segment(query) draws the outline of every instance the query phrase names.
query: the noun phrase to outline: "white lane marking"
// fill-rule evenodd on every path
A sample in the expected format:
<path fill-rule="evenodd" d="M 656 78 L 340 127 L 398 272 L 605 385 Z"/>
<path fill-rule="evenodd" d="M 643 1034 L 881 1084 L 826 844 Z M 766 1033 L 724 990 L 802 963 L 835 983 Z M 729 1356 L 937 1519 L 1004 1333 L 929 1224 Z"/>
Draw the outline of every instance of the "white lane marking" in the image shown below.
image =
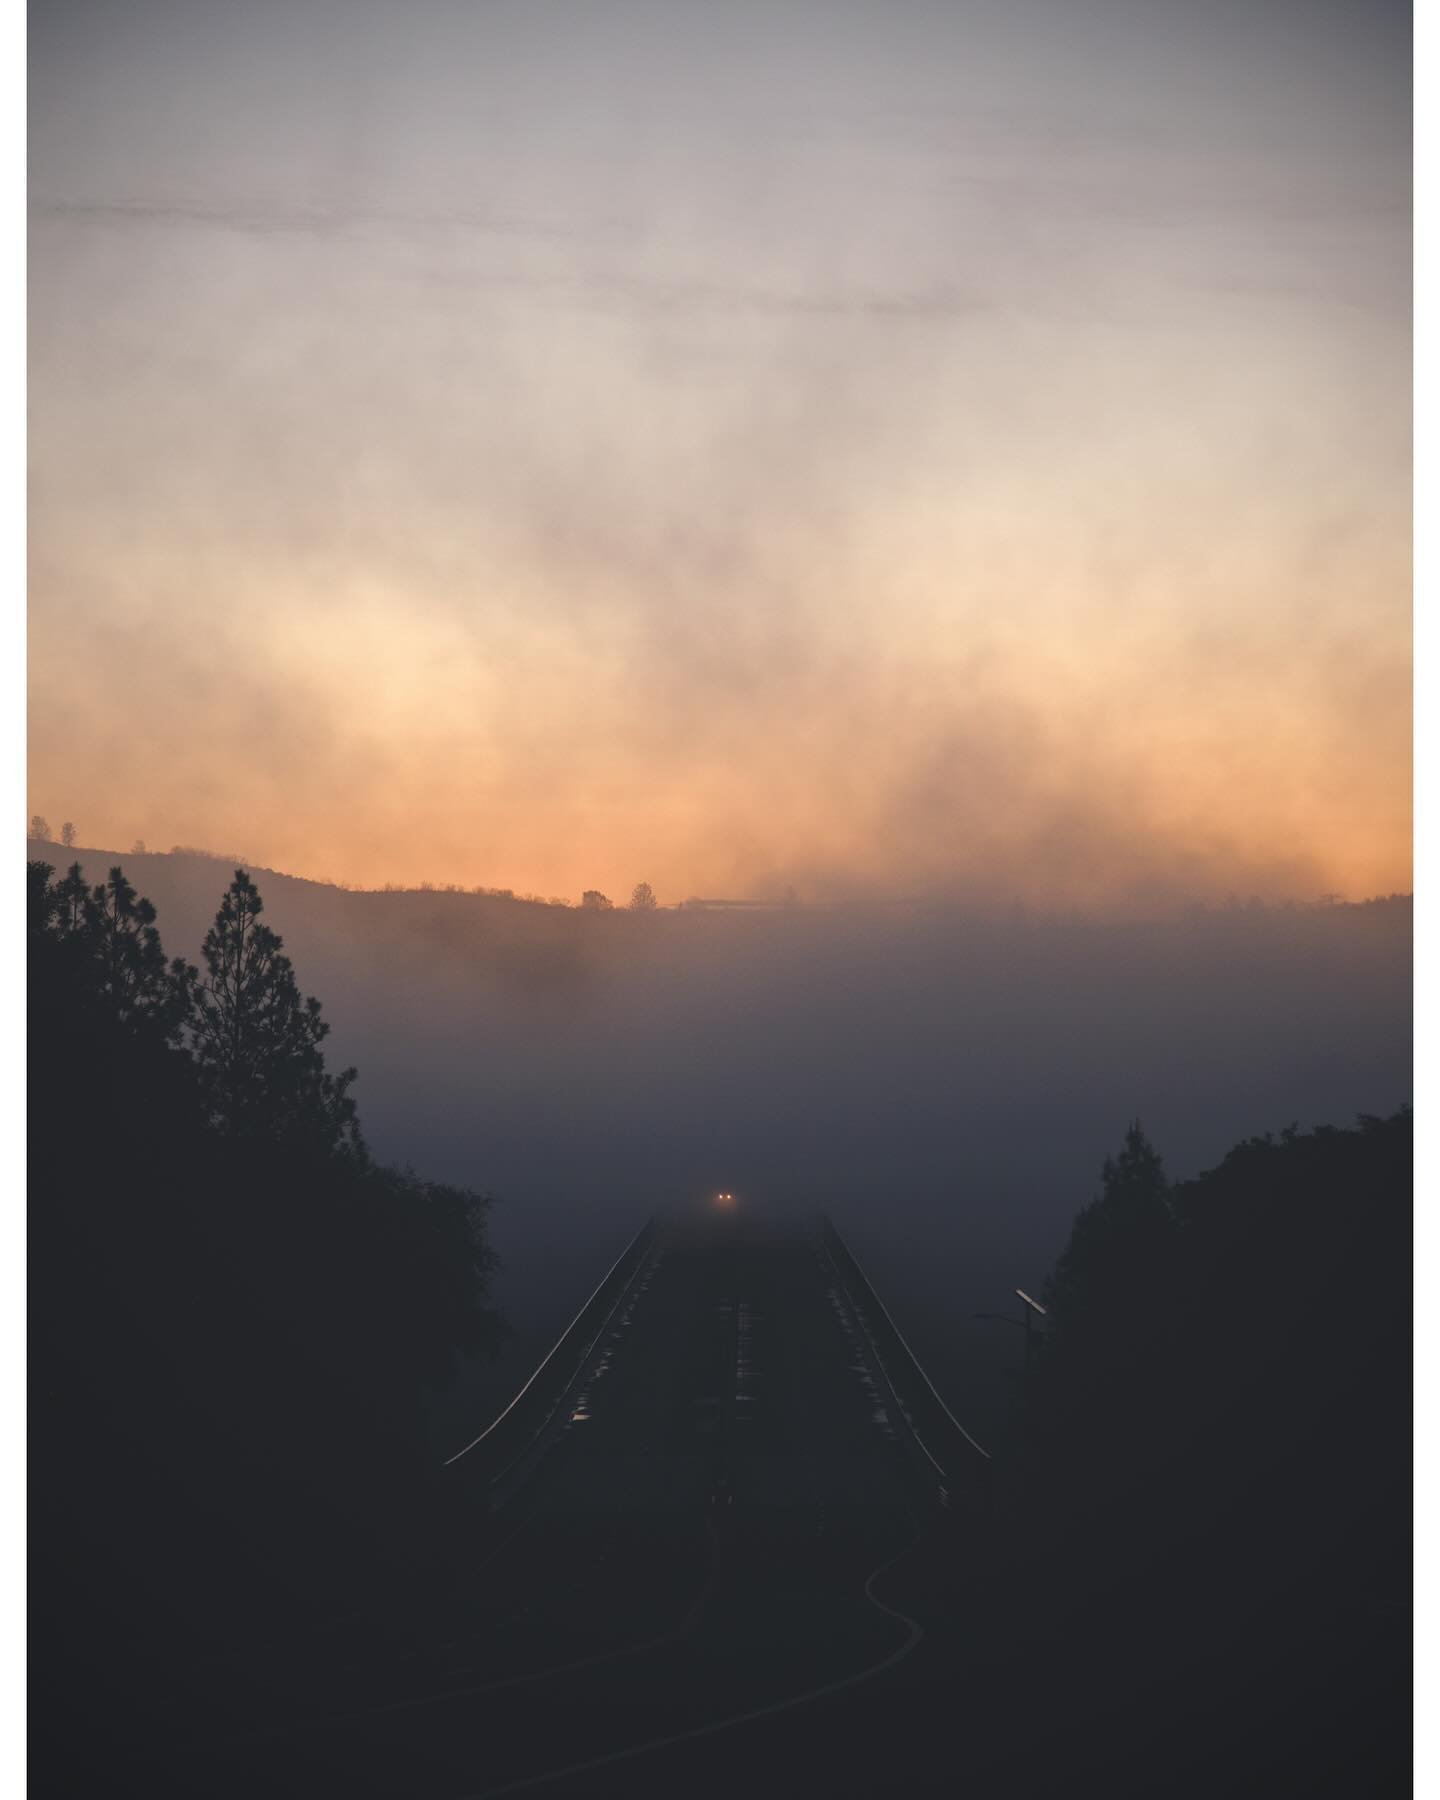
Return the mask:
<path fill-rule="evenodd" d="M 575 1763 L 466 1796 L 464 1800 L 496 1800 L 500 1796 L 531 1789 L 580 1774 L 791 1710 L 860 1684 L 892 1668 L 910 1654 L 925 1634 L 921 1623 L 879 1599 L 872 1590 L 875 1581 L 918 1546 L 919 1538 L 870 1573 L 864 1585 L 865 1598 L 872 1606 L 908 1627 L 906 1641 L 882 1660 L 858 1672 L 795 1695 L 717 1721 Z"/>
<path fill-rule="evenodd" d="M 558 1665 L 473 1686 L 459 1687 L 341 1713 L 327 1713 L 304 1720 L 286 1722 L 232 1741 L 248 1745 L 317 1730 L 425 1708 L 458 1699 L 479 1697 L 619 1661 L 681 1641 L 695 1630 L 714 1589 L 719 1570 L 718 1544 L 713 1523 L 707 1512 L 704 1523 L 711 1550 L 711 1565 L 697 1595 L 677 1626 L 653 1638 Z M 505 1541 L 507 1545 L 520 1535 L 531 1516 Z M 458 1647 L 470 1640 L 458 1639 L 449 1647 Z"/>
<path fill-rule="evenodd" d="M 437 1704 L 454 1698 L 479 1696 L 537 1682 L 624 1659 L 683 1640 L 696 1628 L 714 1588 L 719 1569 L 718 1546 L 712 1522 L 707 1513 L 705 1522 L 712 1552 L 710 1569 L 698 1593 L 678 1625 L 668 1631 L 639 1643 L 590 1655 L 571 1662 L 493 1681 L 485 1684 L 392 1703 L 368 1711 L 362 1716 L 369 1717 Z"/>

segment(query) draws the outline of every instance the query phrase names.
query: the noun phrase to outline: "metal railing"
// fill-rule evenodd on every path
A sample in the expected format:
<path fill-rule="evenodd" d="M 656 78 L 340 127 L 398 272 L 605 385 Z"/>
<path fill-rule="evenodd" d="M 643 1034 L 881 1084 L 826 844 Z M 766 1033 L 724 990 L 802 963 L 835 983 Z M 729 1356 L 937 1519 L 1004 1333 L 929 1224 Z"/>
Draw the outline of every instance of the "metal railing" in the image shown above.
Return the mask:
<path fill-rule="evenodd" d="M 817 1220 L 821 1250 L 833 1270 L 860 1325 L 885 1385 L 889 1388 L 903 1436 L 919 1453 L 925 1473 L 936 1484 L 943 1505 L 989 1512 L 992 1461 L 989 1454 L 955 1416 L 920 1363 L 841 1234 L 826 1214 Z"/>
<path fill-rule="evenodd" d="M 540 1445 L 568 1396 L 585 1375 L 592 1353 L 653 1250 L 658 1222 L 652 1217 L 639 1229 L 531 1375 L 502 1412 L 469 1444 L 445 1460 L 443 1467 L 457 1469 L 492 1492 Z"/>

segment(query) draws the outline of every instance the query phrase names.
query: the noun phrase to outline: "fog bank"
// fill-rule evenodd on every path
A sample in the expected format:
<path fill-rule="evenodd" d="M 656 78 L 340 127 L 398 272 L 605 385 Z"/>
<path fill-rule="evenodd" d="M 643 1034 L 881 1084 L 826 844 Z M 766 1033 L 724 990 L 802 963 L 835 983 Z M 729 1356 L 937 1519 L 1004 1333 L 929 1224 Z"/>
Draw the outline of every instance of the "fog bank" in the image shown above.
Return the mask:
<path fill-rule="evenodd" d="M 1128 1120 L 1139 1115 L 1174 1177 L 1195 1174 L 1248 1133 L 1390 1111 L 1410 1097 L 1410 904 L 1217 910 L 1121 923 L 919 907 L 592 913 L 471 895 L 352 893 L 255 870 L 270 920 L 332 1024 L 331 1065 L 358 1064 L 361 1120 L 378 1156 L 495 1193 L 494 1238 L 507 1264 L 500 1297 L 520 1325 L 539 1333 L 560 1322 L 651 1209 L 695 1205 L 725 1186 L 747 1206 L 797 1214 L 826 1207 L 952 1383 L 982 1411 L 996 1398 L 995 1368 L 1014 1356 L 1004 1327 L 975 1326 L 971 1312 L 1002 1308 L 1014 1284 L 1038 1289 Z M 128 875 L 156 903 L 166 951 L 193 959 L 231 871 L 223 861 L 183 856 L 121 856 Z M 101 879 L 116 852 L 76 850 L 92 881 Z"/>

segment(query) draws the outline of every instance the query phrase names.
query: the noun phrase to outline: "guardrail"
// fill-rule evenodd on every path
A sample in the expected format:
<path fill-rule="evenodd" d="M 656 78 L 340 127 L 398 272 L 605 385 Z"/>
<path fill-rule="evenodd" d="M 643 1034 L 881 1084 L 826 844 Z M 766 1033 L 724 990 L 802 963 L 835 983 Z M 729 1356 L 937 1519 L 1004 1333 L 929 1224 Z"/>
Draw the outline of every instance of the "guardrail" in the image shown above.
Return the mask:
<path fill-rule="evenodd" d="M 640 1228 L 517 1394 L 491 1424 L 465 1447 L 444 1461 L 444 1468 L 455 1470 L 478 1489 L 489 1506 L 502 1504 L 509 1478 L 522 1473 L 520 1465 L 540 1451 L 550 1429 L 558 1424 L 563 1402 L 585 1375 L 592 1353 L 653 1250 L 658 1222 L 652 1217 Z"/>
<path fill-rule="evenodd" d="M 991 1510 L 991 1456 L 957 1420 L 924 1370 L 847 1244 L 827 1214 L 818 1219 L 819 1244 L 856 1316 L 891 1399 L 904 1438 L 916 1453 L 923 1473 L 934 1483 L 942 1505 L 987 1513 Z"/>

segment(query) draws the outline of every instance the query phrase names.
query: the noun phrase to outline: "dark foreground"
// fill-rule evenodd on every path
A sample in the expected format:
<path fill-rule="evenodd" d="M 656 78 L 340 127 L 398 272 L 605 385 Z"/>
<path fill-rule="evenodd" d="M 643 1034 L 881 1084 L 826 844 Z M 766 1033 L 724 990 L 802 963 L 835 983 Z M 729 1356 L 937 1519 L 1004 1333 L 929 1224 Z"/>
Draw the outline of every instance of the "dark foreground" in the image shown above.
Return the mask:
<path fill-rule="evenodd" d="M 1112 1583 L 1059 1585 L 976 1487 L 941 1488 L 906 1431 L 851 1296 L 817 1241 L 720 1216 L 662 1236 L 640 1269 L 535 1457 L 500 1484 L 501 1508 L 487 1508 L 492 1468 L 455 1464 L 445 1530 L 457 1528 L 448 1578 L 399 1593 L 354 1570 L 354 1612 L 234 1643 L 232 1654 L 177 1675 L 169 1692 L 133 1698 L 134 1718 L 105 1744 L 87 1732 L 88 1696 L 56 1697 L 48 1711 L 72 1722 L 44 1740 L 36 1792 L 417 1796 L 543 1795 L 1287 1794 L 1403 1792 L 1403 1711 L 1388 1667 L 1366 1684 L 1323 1682 L 1324 1658 L 1277 1664 L 1252 1619 L 1206 1612 L 1204 1569 L 1127 1570 Z M 1177 1634 L 1176 1607 L 1195 1622 Z M 1166 1654 L 1143 1653 L 1147 1632 Z"/>

